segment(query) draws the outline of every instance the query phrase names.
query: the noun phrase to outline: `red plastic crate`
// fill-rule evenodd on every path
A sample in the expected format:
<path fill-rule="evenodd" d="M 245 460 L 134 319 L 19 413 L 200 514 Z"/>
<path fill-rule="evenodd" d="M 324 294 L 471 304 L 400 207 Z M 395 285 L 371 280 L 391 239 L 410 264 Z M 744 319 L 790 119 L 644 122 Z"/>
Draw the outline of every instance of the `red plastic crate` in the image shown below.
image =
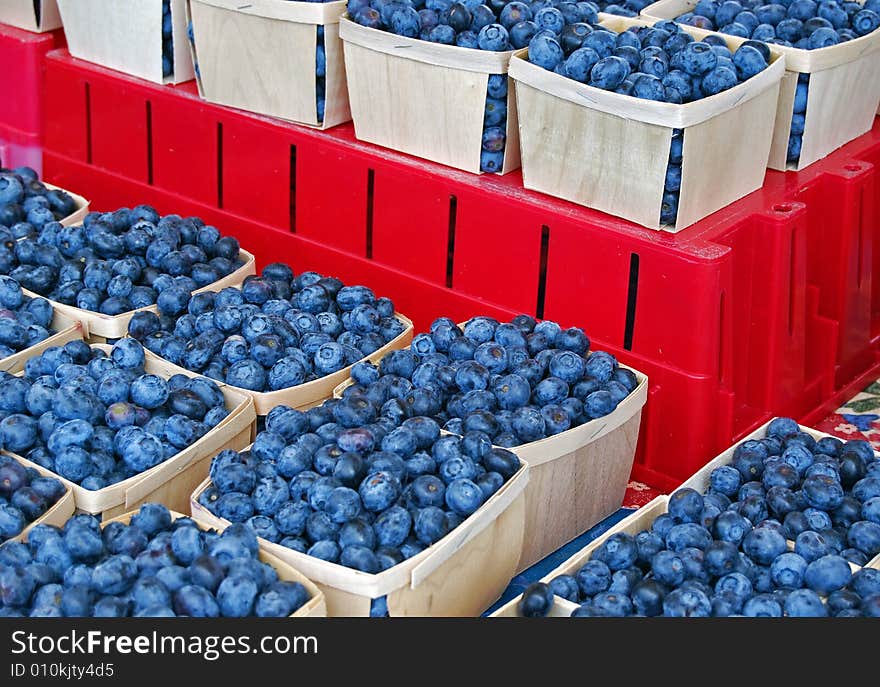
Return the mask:
<path fill-rule="evenodd" d="M 504 315 L 525 312 L 583 326 L 597 343 L 651 376 L 651 399 L 646 410 L 636 474 L 657 486 L 673 485 L 730 442 L 775 413 L 803 415 L 873 361 L 876 300 L 870 270 L 877 227 L 877 180 L 870 159 L 853 161 L 848 148 L 798 174 L 768 173 L 766 187 L 676 235 L 650 231 L 616 218 L 523 189 L 518 172 L 503 177 L 471 175 L 356 141 L 350 124 L 321 132 L 202 102 L 192 85 L 160 87 L 70 58 L 64 50 L 47 57 L 45 171 L 52 181 L 88 192 L 96 209 L 149 201 L 166 211 L 193 212 L 234 233 L 263 260 L 290 259 L 297 269 L 313 268 L 369 284 L 393 297 L 421 328 L 440 313 L 462 318 L 482 311 Z M 880 150 L 880 138 L 873 147 L 861 141 L 859 152 Z"/>
<path fill-rule="evenodd" d="M 39 140 L 43 123 L 43 88 L 42 77 L 45 54 L 64 40 L 62 31 L 37 34 L 0 23 L 0 93 L 4 94 L 0 100 L 0 140 L 15 140 L 18 145 L 26 136 L 36 136 Z"/>

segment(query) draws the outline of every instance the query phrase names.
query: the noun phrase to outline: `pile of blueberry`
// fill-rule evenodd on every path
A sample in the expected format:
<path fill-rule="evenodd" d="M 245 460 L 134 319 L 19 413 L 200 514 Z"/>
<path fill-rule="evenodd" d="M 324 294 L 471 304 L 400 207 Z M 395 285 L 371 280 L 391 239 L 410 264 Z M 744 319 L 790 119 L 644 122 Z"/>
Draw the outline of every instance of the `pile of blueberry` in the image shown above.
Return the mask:
<path fill-rule="evenodd" d="M 211 284 L 233 272 L 241 266 L 238 240 L 222 235 L 215 227 L 206 225 L 197 218 L 182 218 L 177 215 L 160 216 L 152 207 L 142 205 L 133 209 L 123 208 L 111 213 L 89 213 L 81 226 L 64 227 L 55 221 L 46 223 L 36 237 L 29 236 L 14 243 L 0 244 L 0 274 L 10 275 L 25 288 L 58 302 L 111 316 L 159 303 L 186 301 L 192 291 Z"/>
<path fill-rule="evenodd" d="M 664 185 L 664 191 L 661 204 L 660 220 L 661 224 L 673 226 L 676 221 L 682 178 L 682 157 L 684 132 L 680 129 L 675 129 L 672 136 Z"/>
<path fill-rule="evenodd" d="M 0 167 L 0 242 L 9 249 L 15 240 L 25 237 L 35 236 L 45 225 L 61 220 L 75 212 L 76 204 L 72 197 L 62 190 L 50 190 L 45 187 L 34 170 L 28 167 L 22 167 L 11 169 Z"/>
<path fill-rule="evenodd" d="M 246 522 L 261 538 L 320 559 L 369 573 L 378 573 L 412 557 L 444 537 L 477 509 L 520 469 L 520 461 L 512 452 L 492 446 L 485 437 L 475 434 L 462 437 L 442 435 L 436 421 L 426 417 L 402 418 L 359 396 L 325 402 L 322 406 L 302 412 L 281 405 L 272 410 L 251 448 L 242 452 L 224 451 L 215 458 L 210 469 L 211 485 L 199 497 L 199 502 L 218 517 L 233 522 Z"/>
<path fill-rule="evenodd" d="M 522 314 L 506 324 L 487 317 L 474 317 L 461 328 L 448 318 L 434 320 L 429 331 L 415 337 L 409 350 L 389 352 L 377 367 L 366 360 L 352 367 L 353 384 L 345 389 L 344 396 L 350 399 L 365 398 L 382 407 L 383 413 L 402 419 L 414 416 L 430 416 L 443 425 L 443 430 L 508 448 L 546 438 L 611 413 L 639 384 L 633 372 L 619 366 L 614 356 L 604 351 L 590 352 L 590 341 L 580 328 L 563 329 L 553 321 L 536 322 L 533 318 Z"/>
<path fill-rule="evenodd" d="M 633 18 L 638 16 L 646 7 L 652 4 L 652 0 L 624 0 L 618 3 L 617 2 L 609 3 L 604 0 L 597 2 L 600 8 L 600 11 L 609 14 Z"/>
<path fill-rule="evenodd" d="M 57 478 L 41 476 L 35 469 L 26 467 L 6 455 L 0 453 L 0 544 L 20 534 L 28 525 L 41 517 L 65 494 L 66 488 Z"/>
<path fill-rule="evenodd" d="M 880 27 L 880 0 L 868 0 L 864 3 L 829 0 L 781 0 L 771 3 L 765 3 L 759 0 L 700 0 L 691 12 L 680 15 L 675 21 L 696 27 L 760 41 L 808 50 L 825 48 L 869 34 Z"/>
<path fill-rule="evenodd" d="M 575 575 L 563 575 L 530 590 L 521 607 L 524 613 L 542 615 L 551 604 L 553 594 L 581 604 L 573 616 L 743 616 L 880 617 L 880 570 L 865 568 L 853 573 L 850 563 L 861 566 L 880 553 L 880 465 L 868 441 L 817 440 L 801 431 L 794 419 L 782 418 L 772 421 L 764 439 L 745 441 L 737 447 L 730 463 L 712 470 L 708 492 L 703 495 L 692 489 L 681 489 L 670 496 L 668 511 L 635 537 L 620 532 L 607 539 Z"/>
<path fill-rule="evenodd" d="M 234 525 L 219 533 L 202 529 L 187 516 L 173 521 L 167 507 L 148 503 L 132 516 L 130 523 L 110 522 L 102 530 L 99 519 L 86 515 L 75 515 L 61 529 L 39 524 L 30 531 L 27 544 L 9 543 L 0 548 L 0 616 L 5 617 L 287 617 L 309 601 L 309 593 L 301 583 L 279 580 L 276 570 L 258 559 L 258 542 L 249 528 Z"/>
<path fill-rule="evenodd" d="M 465 0 L 459 3 L 448 0 L 348 0 L 348 11 L 353 20 L 361 25 L 431 42 L 487 51 L 507 51 L 526 47 L 533 36 L 543 34 L 558 36 L 565 25 L 580 22 L 595 24 L 598 20 L 599 6 L 592 2 L 553 2 L 538 0 L 528 3 L 515 0 Z M 481 158 L 481 170 L 490 173 L 500 172 L 503 166 L 507 126 L 507 99 L 508 87 L 506 74 L 494 74 L 489 77 L 483 127 Z"/>
<path fill-rule="evenodd" d="M 529 41 L 529 60 L 546 69 L 588 85 L 643 99 L 675 103 L 687 103 L 717 94 L 747 80 L 767 68 L 770 57 L 768 46 L 759 42 L 750 42 L 731 52 L 722 38 L 713 35 L 698 42 L 673 21 L 666 21 L 647 27 L 632 27 L 618 34 L 603 27 L 579 23 L 566 26 L 558 37 L 542 31 Z"/>
<path fill-rule="evenodd" d="M 50 302 L 41 297 L 33 298 L 24 295 L 18 282 L 7 276 L 0 276 L 0 359 L 10 356 L 44 340 L 51 335 L 50 328 L 53 316 L 53 310 Z"/>
<path fill-rule="evenodd" d="M 192 51 L 193 59 L 194 72 L 197 79 L 201 78 L 200 70 L 196 52 L 196 47 L 194 33 L 194 26 L 191 20 L 187 24 L 187 37 L 190 43 Z"/>
<path fill-rule="evenodd" d="M 324 38 L 324 26 L 316 26 L 316 98 L 317 118 L 319 122 L 323 121 L 325 109 L 326 89 L 326 56 Z"/>
<path fill-rule="evenodd" d="M 174 70 L 173 31 L 173 26 L 171 10 L 171 0 L 163 0 L 162 7 L 162 57 L 163 77 L 168 77 L 173 76 Z"/>
<path fill-rule="evenodd" d="M 787 163 L 798 164 L 801 153 L 802 139 L 805 128 L 805 117 L 807 106 L 809 82 L 809 73 L 800 73 L 798 79 L 793 104 L 793 108 L 787 152 Z"/>
<path fill-rule="evenodd" d="M 345 286 L 340 280 L 313 272 L 304 272 L 295 277 L 290 267 L 280 262 L 265 267 L 260 277 L 249 276 L 240 287 L 229 287 L 217 292 L 204 292 L 171 300 L 160 294 L 158 306 L 161 316 L 145 311 L 137 313 L 129 323 L 129 334 L 142 342 L 151 351 L 173 363 L 236 387 L 258 392 L 279 390 L 308 382 L 344 369 L 387 344 L 405 330 L 405 325 L 394 316 L 395 309 L 392 300 L 378 297 L 366 286 Z"/>
<path fill-rule="evenodd" d="M 197 441 L 228 415 L 222 392 L 213 380 L 176 375 L 166 380 L 154 374 L 144 374 L 144 348 L 135 340 L 126 337 L 115 344 L 109 356 L 81 341 L 70 342 L 61 347 L 50 347 L 39 356 L 27 360 L 23 378 L 0 372 L 0 447 L 11 453 L 19 455 L 89 490 L 97 490 L 143 472 L 166 460 Z"/>

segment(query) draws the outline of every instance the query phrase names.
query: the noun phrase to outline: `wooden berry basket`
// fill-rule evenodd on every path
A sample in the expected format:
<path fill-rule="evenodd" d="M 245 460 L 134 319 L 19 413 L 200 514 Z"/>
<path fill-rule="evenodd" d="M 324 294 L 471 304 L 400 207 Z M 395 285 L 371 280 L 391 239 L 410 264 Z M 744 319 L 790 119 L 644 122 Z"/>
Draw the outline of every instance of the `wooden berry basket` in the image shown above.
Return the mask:
<path fill-rule="evenodd" d="M 68 317 L 82 323 L 86 335 L 92 343 L 102 343 L 109 339 L 114 339 L 126 336 L 128 331 L 128 325 L 135 313 L 142 311 L 159 312 L 155 304 L 113 316 L 107 315 L 97 312 L 83 309 L 48 299 L 56 311 L 64 314 Z M 243 265 L 227 276 L 193 292 L 198 293 L 206 291 L 218 291 L 227 287 L 240 285 L 246 277 L 256 273 L 254 256 L 248 252 L 242 249 L 239 255 L 245 261 Z M 40 295 L 23 288 L 24 293 L 32 298 Z"/>
<path fill-rule="evenodd" d="M 648 378 L 634 369 L 622 366 L 635 374 L 639 382 L 637 388 L 609 415 L 583 424 L 551 437 L 507 449 L 514 453 L 529 466 L 529 483 L 525 490 L 525 533 L 522 552 L 517 572 L 524 570 L 611 515 L 621 507 L 634 460 L 639 432 L 642 409 L 647 400 Z M 350 378 L 334 389 L 334 398 L 341 398 L 343 390 L 354 383 Z"/>
<path fill-rule="evenodd" d="M 339 37 L 339 20 L 346 8 L 345 0 L 321 3 L 280 0 L 251 0 L 245 4 L 237 0 L 188 0 L 187 5 L 194 32 L 193 62 L 198 65 L 197 82 L 201 96 L 211 102 L 284 119 L 323 129 L 351 120 L 341 41 Z M 326 58 L 326 88 L 324 119 L 319 121 L 316 104 L 316 61 L 317 29 L 324 27 L 324 46 Z"/>
<path fill-rule="evenodd" d="M 593 552 L 606 540 L 615 533 L 622 532 L 634 535 L 650 526 L 656 518 L 667 510 L 668 496 L 659 496 L 647 504 L 622 520 L 548 574 L 541 578 L 541 582 L 548 582 L 557 576 L 563 574 L 574 575 L 590 558 Z M 549 617 L 569 617 L 579 604 L 556 596 Z M 492 617 L 519 617 L 518 605 L 522 597 L 521 594 L 490 615 Z"/>
<path fill-rule="evenodd" d="M 370 574 L 318 559 L 259 538 L 261 547 L 314 581 L 326 596 L 328 617 L 369 617 L 372 600 L 385 596 L 390 617 L 459 616 L 477 616 L 498 599 L 515 573 L 523 540 L 524 518 L 524 490 L 529 480 L 529 467 L 523 462 L 520 469 L 482 506 L 445 537 L 412 558 L 378 574 Z M 207 526 L 221 528 L 231 523 L 214 515 L 198 502 L 199 495 L 212 484 L 209 477 L 192 493 L 190 508 L 194 519 Z"/>
<path fill-rule="evenodd" d="M 267 551 L 260 550 L 258 554 L 260 561 L 273 567 L 278 575 L 279 580 L 301 583 L 309 594 L 309 601 L 289 617 L 291 618 L 326 617 L 326 606 L 322 592 L 317 586 L 293 568 Z M 128 525 L 137 511 L 134 506 L 131 510 L 109 519 L 104 520 L 101 525 L 102 529 L 112 522 L 118 522 Z M 171 508 L 172 522 L 180 518 L 189 517 Z M 73 513 L 71 512 L 61 521 L 50 523 L 61 527 Z M 209 528 L 200 523 L 196 523 L 204 530 Z M 216 529 L 222 530 L 223 526 Z M 26 536 L 22 539 L 26 541 Z"/>
<path fill-rule="evenodd" d="M 562 574 L 574 575 L 590 558 L 595 550 L 616 533 L 624 532 L 633 536 L 650 527 L 660 515 L 667 512 L 669 496 L 659 496 L 621 521 L 541 579 L 542 582 L 547 582 Z M 553 607 L 547 617 L 570 617 L 572 612 L 580 605 L 555 595 Z M 490 617 L 521 617 L 517 608 L 522 596 L 521 594 L 493 613 Z M 871 568 L 880 569 L 880 555 L 864 566 L 860 566 L 850 563 L 850 567 L 853 573 L 863 568 Z M 793 550 L 794 542 L 788 541 L 789 548 Z"/>
<path fill-rule="evenodd" d="M 488 78 L 492 74 L 506 74 L 514 51 L 492 52 L 432 43 L 362 26 L 343 16 L 339 24 L 339 33 L 343 41 L 351 111 L 356 138 L 473 173 L 481 173 L 480 156 Z M 512 82 L 508 83 L 506 145 L 501 175 L 520 167 L 516 105 Z"/>
<path fill-rule="evenodd" d="M 638 440 L 642 410 L 648 396 L 648 377 L 637 371 L 626 367 L 635 373 L 639 382 L 637 388 L 624 399 L 612 413 L 548 438 L 509 449 L 530 466 L 530 478 L 526 493 L 526 518 L 524 544 L 518 571 L 526 569 L 617 511 L 622 505 L 633 464 Z"/>
<path fill-rule="evenodd" d="M 81 323 L 54 308 L 50 331 L 55 332 L 44 340 L 19 352 L 0 360 L 0 371 L 10 372 L 23 370 L 25 364 L 28 359 L 38 356 L 49 347 L 56 346 L 62 346 L 70 341 L 81 340 L 87 337 L 87 333 Z"/>
<path fill-rule="evenodd" d="M 5 540 L 21 542 L 26 541 L 28 534 L 33 527 L 40 524 L 50 525 L 60 527 L 75 513 L 75 501 L 73 493 L 69 486 L 65 485 L 66 489 L 64 495 L 39 518 L 26 526 L 18 536 Z M 58 478 L 57 476 L 40 466 L 31 464 L 15 456 L 17 461 L 26 466 L 35 468 L 42 476 Z"/>
<path fill-rule="evenodd" d="M 711 97 L 681 105 L 643 100 L 593 87 L 543 69 L 527 60 L 527 50 L 522 50 L 511 60 L 510 75 L 516 82 L 524 186 L 633 221 L 648 228 L 677 232 L 762 186 L 769 155 L 780 82 L 784 72 L 785 59 L 780 52 L 773 51 L 769 67 L 746 82 Z M 676 226 L 659 224 L 671 138 L 675 129 L 684 129 L 682 178 Z M 651 22 L 615 17 L 600 23 L 616 33 Z M 683 30 L 696 35 L 688 26 Z"/>
<path fill-rule="evenodd" d="M 781 84 L 771 151 L 768 166 L 777 170 L 799 170 L 823 158 L 839 147 L 870 130 L 880 102 L 880 30 L 853 40 L 826 48 L 806 50 L 770 44 L 771 49 L 779 51 L 785 58 L 786 71 Z M 802 72 L 810 76 L 805 124 L 800 157 L 797 165 L 787 164 L 787 152 L 797 79 Z M 652 20 L 673 19 L 694 9 L 698 0 L 661 0 L 643 9 L 642 15 Z M 734 48 L 749 39 L 694 28 L 693 35 L 701 37 L 712 34 L 721 36 Z"/>
<path fill-rule="evenodd" d="M 163 76 L 162 59 L 162 0 L 57 0 L 70 54 L 75 57 L 92 62 L 160 84 L 185 82 L 194 79 L 194 71 L 187 38 L 185 0 L 170 0 L 173 25 L 173 74 L 169 77 Z"/>
<path fill-rule="evenodd" d="M 99 490 L 88 490 L 52 472 L 47 473 L 63 482 L 73 493 L 77 511 L 99 515 L 106 521 L 150 501 L 159 502 L 172 509 L 186 511 L 192 490 L 207 476 L 211 460 L 216 454 L 226 449 L 241 450 L 253 441 L 256 424 L 256 416 L 252 402 L 248 396 L 230 387 L 221 387 L 230 414 L 203 437 L 174 456 L 144 472 Z M 167 379 L 179 371 L 146 350 L 145 371 Z M 40 467 L 20 456 L 4 451 L 29 467 Z M 94 343 L 91 347 L 109 353 L 112 347 Z M 197 377 L 192 372 L 182 371 L 190 377 Z M 22 374 L 23 363 L 21 369 L 9 372 Z"/>
<path fill-rule="evenodd" d="M 18 0 L 3 0 L 0 4 L 0 23 L 7 24 L 29 31 L 39 33 L 51 31 L 60 28 L 62 24 L 56 1 L 57 0 Z M 35 10 L 38 3 L 40 9 L 39 16 Z"/>
<path fill-rule="evenodd" d="M 258 416 L 265 416 L 274 407 L 284 405 L 297 409 L 303 410 L 313 407 L 330 398 L 335 388 L 350 376 L 351 365 L 339 371 L 313 381 L 289 388 L 266 392 L 256 392 L 218 382 L 221 387 L 233 389 L 239 393 L 246 394 L 253 399 Z M 413 322 L 397 312 L 395 316 L 404 323 L 406 329 L 394 339 L 370 355 L 363 358 L 359 362 L 368 360 L 375 363 L 390 351 L 408 347 L 413 335 Z M 168 369 L 192 376 L 198 374 L 163 359 Z"/>
<path fill-rule="evenodd" d="M 666 512 L 669 496 L 659 496 L 648 504 L 627 517 L 540 580 L 546 582 L 561 574 L 574 574 L 590 557 L 595 549 L 616 532 L 624 532 L 634 535 L 650 526 L 659 515 Z M 712 460 L 682 484 L 679 489 L 690 488 L 703 493 L 709 488 L 711 472 L 718 467 L 729 464 L 738 445 L 748 440 L 764 438 L 769 422 L 760 427 Z M 569 616 L 578 604 L 556 597 L 551 616 Z M 518 617 L 517 605 L 521 595 L 494 613 L 492 617 Z M 800 429 L 817 440 L 833 436 L 801 425 Z M 867 563 L 864 567 L 880 569 L 880 554 Z M 851 568 L 855 571 L 861 567 L 851 563 Z M 793 549 L 793 542 L 789 541 L 789 548 Z M 879 458 L 880 453 L 874 452 Z"/>

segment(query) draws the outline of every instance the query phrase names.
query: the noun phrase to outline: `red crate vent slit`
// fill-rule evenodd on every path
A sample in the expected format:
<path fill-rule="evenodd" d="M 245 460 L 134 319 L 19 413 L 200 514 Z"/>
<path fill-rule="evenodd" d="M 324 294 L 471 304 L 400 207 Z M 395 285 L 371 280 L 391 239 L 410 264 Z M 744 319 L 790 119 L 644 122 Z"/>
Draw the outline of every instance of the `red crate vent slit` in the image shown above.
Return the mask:
<path fill-rule="evenodd" d="M 876 360 L 879 303 L 870 273 L 877 259 L 872 249 L 878 229 L 878 189 L 871 159 L 880 155 L 880 132 L 867 135 L 800 173 L 768 173 L 765 187 L 675 236 L 643 229 L 620 219 L 523 189 L 518 172 L 503 177 L 472 175 L 356 141 L 350 124 L 321 132 L 202 102 L 191 85 L 160 87 L 70 58 L 64 50 L 47 56 L 45 170 L 50 181 L 70 188 L 88 188 L 96 208 L 111 208 L 143 200 L 167 212 L 195 213 L 231 232 L 264 263 L 284 259 L 298 270 L 318 269 L 390 294 L 421 330 L 441 313 L 459 320 L 482 313 L 505 317 L 524 312 L 584 327 L 596 344 L 651 377 L 651 395 L 643 422 L 635 476 L 656 486 L 671 488 L 726 445 L 775 414 L 804 415 Z"/>

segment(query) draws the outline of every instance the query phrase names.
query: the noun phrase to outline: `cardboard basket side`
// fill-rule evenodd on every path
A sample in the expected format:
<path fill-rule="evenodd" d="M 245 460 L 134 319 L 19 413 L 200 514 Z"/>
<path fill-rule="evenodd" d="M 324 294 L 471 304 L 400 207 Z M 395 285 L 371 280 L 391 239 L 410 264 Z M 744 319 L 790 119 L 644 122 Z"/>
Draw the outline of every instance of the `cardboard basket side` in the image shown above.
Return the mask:
<path fill-rule="evenodd" d="M 227 10 L 233 10 L 241 14 L 264 18 L 275 19 L 306 24 L 324 25 L 338 22 L 340 18 L 346 13 L 347 0 L 334 0 L 329 2 L 317 3 L 293 0 L 250 0 L 246 5 L 237 0 L 189 0 L 190 3 L 196 3 Z"/>
<path fill-rule="evenodd" d="M 111 316 L 50 300 L 50 302 L 56 310 L 82 323 L 87 336 L 92 337 L 100 337 L 107 339 L 127 336 L 128 324 L 134 314 L 141 311 L 159 312 L 156 305 L 148 306 L 123 313 L 119 315 Z M 235 286 L 241 284 L 246 277 L 255 274 L 255 256 L 242 249 L 239 254 L 244 257 L 245 261 L 243 265 L 229 275 L 213 283 L 198 289 L 192 293 L 200 293 L 206 291 L 218 291 L 229 286 Z M 33 297 L 40 295 L 23 289 L 26 295 Z"/>
<path fill-rule="evenodd" d="M 57 5 L 56 0 L 15 0 L 4 0 L 0 5 L 0 23 L 7 24 L 29 31 L 39 33 L 51 31 L 60 28 L 62 24 Z M 37 21 L 36 2 L 40 2 L 40 22 Z"/>
<path fill-rule="evenodd" d="M 526 492 L 526 534 L 518 570 L 522 571 L 541 560 L 618 510 L 622 505 L 635 456 L 642 416 L 642 406 L 636 404 L 634 414 L 616 429 L 565 454 L 552 461 L 530 466 L 531 476 Z"/>
<path fill-rule="evenodd" d="M 250 398 L 232 388 L 221 388 L 231 413 L 204 436 L 193 444 L 148 470 L 117 483 L 98 490 L 88 490 L 55 473 L 48 473 L 60 480 L 73 492 L 77 510 L 108 518 L 131 509 L 148 500 L 161 499 L 166 506 L 186 509 L 193 484 L 198 484 L 208 473 L 209 459 L 225 448 L 239 450 L 251 442 L 256 420 L 256 415 Z M 167 378 L 173 374 L 162 360 L 146 351 L 145 371 Z M 10 453 L 29 467 L 39 467 L 26 458 Z M 109 352 L 110 346 L 93 344 L 92 348 Z"/>
<path fill-rule="evenodd" d="M 523 491 L 528 481 L 528 467 L 522 463 L 520 470 L 493 496 L 451 533 L 416 556 L 386 571 L 372 575 L 314 558 L 270 542 L 260 540 L 262 546 L 316 582 L 325 592 L 330 616 L 365 616 L 369 614 L 371 600 L 386 596 L 390 615 L 476 615 L 499 596 L 513 575 L 520 555 L 524 524 Z M 209 477 L 192 493 L 191 510 L 194 518 L 210 526 L 229 525 L 198 502 L 199 497 L 210 484 Z M 474 579 L 485 581 L 483 585 L 475 584 Z"/>
<path fill-rule="evenodd" d="M 480 153 L 489 74 L 506 74 L 513 51 L 490 52 L 431 43 L 361 26 L 344 17 L 340 20 L 339 29 L 343 42 L 350 103 L 356 136 L 360 139 L 473 173 L 481 173 Z M 514 96 L 509 88 L 508 100 L 507 139 L 502 174 L 519 167 L 519 146 L 514 142 L 517 134 Z"/>
<path fill-rule="evenodd" d="M 113 0 L 57 0 L 71 55 L 160 84 L 185 82 L 193 78 L 193 69 L 186 38 L 185 0 L 171 0 L 174 74 L 167 78 L 163 75 L 162 60 L 162 4 L 158 2 L 120 2 Z"/>
<path fill-rule="evenodd" d="M 323 595 L 315 584 L 296 570 L 268 552 L 260 550 L 258 554 L 260 560 L 272 566 L 276 571 L 280 580 L 285 581 L 298 582 L 304 586 L 309 594 L 309 601 L 289 617 L 293 618 L 310 617 L 326 617 L 326 609 Z M 102 528 L 111 522 L 120 522 L 127 525 L 137 510 L 129 510 L 102 523 Z M 187 516 L 173 508 L 169 508 L 173 521 Z M 202 529 L 206 529 L 203 523 L 198 523 Z M 218 531 L 225 528 L 217 527 Z"/>
<path fill-rule="evenodd" d="M 321 128 L 326 128 L 350 120 L 341 45 L 338 33 L 338 21 L 345 8 L 345 2 L 317 3 L 265 0 L 246 5 L 225 0 L 190 0 L 188 4 L 193 23 L 196 46 L 193 53 L 199 58 L 200 87 L 202 96 L 210 101 Z M 325 26 L 324 37 L 326 72 L 325 111 L 323 121 L 318 120 L 316 105 L 316 26 Z"/>

